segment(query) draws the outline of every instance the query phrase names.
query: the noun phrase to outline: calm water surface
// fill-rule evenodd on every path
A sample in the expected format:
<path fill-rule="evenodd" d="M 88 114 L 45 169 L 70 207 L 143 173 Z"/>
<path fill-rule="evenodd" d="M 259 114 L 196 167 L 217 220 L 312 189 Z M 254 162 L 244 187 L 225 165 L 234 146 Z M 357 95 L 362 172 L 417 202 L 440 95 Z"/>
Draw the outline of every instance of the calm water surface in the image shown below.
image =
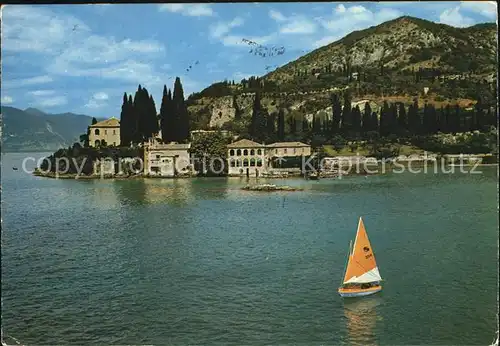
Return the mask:
<path fill-rule="evenodd" d="M 496 167 L 482 167 L 483 174 L 394 174 L 315 181 L 289 180 L 285 183 L 304 187 L 304 192 L 270 194 L 239 191 L 245 180 L 223 179 L 106 181 L 53 180 L 31 176 L 21 171 L 22 154 L 3 154 L 2 159 L 2 324 L 4 332 L 26 344 L 46 345 L 51 344 L 220 344 L 249 345 L 275 344 L 330 345 L 447 344 L 490 345 L 497 329 L 498 225 Z M 336 291 L 343 274 L 349 240 L 353 239 L 360 214 L 364 220 L 385 284 L 381 294 L 357 300 L 341 300 Z"/>

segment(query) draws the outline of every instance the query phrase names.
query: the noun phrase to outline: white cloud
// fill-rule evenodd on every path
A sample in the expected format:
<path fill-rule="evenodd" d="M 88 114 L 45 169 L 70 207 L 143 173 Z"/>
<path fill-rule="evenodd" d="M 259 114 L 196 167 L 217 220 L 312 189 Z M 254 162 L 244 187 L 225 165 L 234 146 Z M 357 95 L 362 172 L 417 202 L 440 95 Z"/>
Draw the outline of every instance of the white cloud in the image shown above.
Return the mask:
<path fill-rule="evenodd" d="M 93 97 L 94 99 L 99 100 L 107 100 L 109 98 L 107 94 L 103 92 L 99 92 L 93 95 Z"/>
<path fill-rule="evenodd" d="M 232 21 L 228 22 L 219 22 L 213 25 L 209 28 L 210 36 L 213 38 L 220 38 L 230 32 L 230 30 L 236 27 L 242 26 L 244 24 L 244 20 L 240 17 L 235 17 Z"/>
<path fill-rule="evenodd" d="M 275 10 L 270 10 L 269 13 L 269 17 L 274 20 L 278 22 L 281 22 L 286 21 L 286 17 L 280 12 Z"/>
<path fill-rule="evenodd" d="M 27 86 L 41 84 L 49 83 L 53 81 L 53 78 L 47 75 L 41 75 L 43 76 L 39 76 L 28 78 L 17 79 L 5 80 L 2 82 L 3 86 L 4 89 L 8 89 L 21 88 Z"/>
<path fill-rule="evenodd" d="M 12 101 L 14 101 L 12 97 L 8 96 L 2 96 L 1 99 L 1 103 L 4 104 L 10 104 L 14 102 Z"/>
<path fill-rule="evenodd" d="M 100 108 L 107 105 L 107 102 L 104 102 L 109 98 L 107 93 L 103 92 L 99 92 L 94 94 L 93 94 L 85 106 L 87 108 Z"/>
<path fill-rule="evenodd" d="M 33 91 L 29 92 L 30 95 L 35 96 L 46 96 L 53 95 L 55 92 L 55 90 L 35 90 L 37 91 Z"/>
<path fill-rule="evenodd" d="M 346 12 L 346 9 L 344 5 L 343 4 L 339 4 L 335 10 L 338 13 L 342 13 Z"/>
<path fill-rule="evenodd" d="M 200 17 L 203 16 L 213 16 L 214 13 L 211 7 L 207 4 L 163 4 L 159 6 L 159 11 L 166 11 L 174 13 L 179 13 L 186 16 Z"/>
<path fill-rule="evenodd" d="M 461 14 L 460 11 L 460 6 L 458 6 L 453 8 L 445 10 L 440 14 L 439 21 L 441 23 L 450 25 L 456 27 L 466 27 L 474 24 L 474 20 Z"/>
<path fill-rule="evenodd" d="M 301 17 L 299 17 L 290 19 L 288 23 L 279 30 L 283 34 L 311 34 L 316 32 L 317 26 L 316 24 L 306 19 Z"/>
<path fill-rule="evenodd" d="M 372 10 L 360 5 L 356 5 L 347 7 L 339 3 L 329 18 L 317 18 L 320 24 L 327 30 L 327 34 L 322 38 L 313 42 L 312 46 L 316 48 L 335 41 L 356 30 L 360 30 L 371 26 L 378 25 L 386 21 L 402 16 L 403 13 L 395 9 L 387 7 Z"/>
<path fill-rule="evenodd" d="M 67 103 L 67 98 L 64 96 L 57 96 L 50 98 L 46 98 L 40 99 L 36 101 L 36 106 L 38 106 L 46 108 L 59 106 L 66 105 Z"/>
<path fill-rule="evenodd" d="M 474 12 L 479 14 L 490 19 L 497 19 L 497 3 L 493 1 L 462 1 L 459 7 L 465 9 L 463 10 Z"/>

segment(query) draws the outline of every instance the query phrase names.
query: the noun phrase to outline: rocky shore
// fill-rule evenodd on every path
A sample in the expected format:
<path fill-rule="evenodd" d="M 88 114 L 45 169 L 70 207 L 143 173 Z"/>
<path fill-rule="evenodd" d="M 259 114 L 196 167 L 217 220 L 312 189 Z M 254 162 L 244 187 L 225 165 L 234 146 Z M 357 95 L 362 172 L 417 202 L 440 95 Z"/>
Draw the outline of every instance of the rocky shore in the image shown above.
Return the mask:
<path fill-rule="evenodd" d="M 247 185 L 241 188 L 242 190 L 251 191 L 262 191 L 266 192 L 279 191 L 304 191 L 302 190 L 304 189 L 295 187 L 287 186 L 282 186 L 271 184 L 260 184 L 258 185 Z"/>

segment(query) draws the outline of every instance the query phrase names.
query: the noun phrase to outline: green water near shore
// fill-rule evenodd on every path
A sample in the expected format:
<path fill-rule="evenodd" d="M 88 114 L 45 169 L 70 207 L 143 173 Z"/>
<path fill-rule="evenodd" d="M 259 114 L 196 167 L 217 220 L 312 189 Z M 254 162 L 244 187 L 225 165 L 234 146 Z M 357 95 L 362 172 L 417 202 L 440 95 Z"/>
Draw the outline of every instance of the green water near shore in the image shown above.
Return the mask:
<path fill-rule="evenodd" d="M 304 191 L 271 193 L 241 191 L 248 181 L 240 178 L 103 180 L 60 180 L 37 177 L 22 171 L 21 162 L 25 154 L 2 154 L 2 325 L 5 333 L 25 344 L 224 344 L 247 345 L 268 344 L 381 345 L 396 344 L 485 345 L 493 342 L 497 328 L 498 236 L 497 167 L 481 167 L 482 174 L 391 173 L 366 177 L 358 176 L 310 181 L 299 179 L 260 179 L 258 182 L 302 187 Z M 341 300 L 336 291 L 342 277 L 349 240 L 353 238 L 359 215 L 363 217 L 384 281 L 384 290 L 379 294 L 359 300 Z"/>

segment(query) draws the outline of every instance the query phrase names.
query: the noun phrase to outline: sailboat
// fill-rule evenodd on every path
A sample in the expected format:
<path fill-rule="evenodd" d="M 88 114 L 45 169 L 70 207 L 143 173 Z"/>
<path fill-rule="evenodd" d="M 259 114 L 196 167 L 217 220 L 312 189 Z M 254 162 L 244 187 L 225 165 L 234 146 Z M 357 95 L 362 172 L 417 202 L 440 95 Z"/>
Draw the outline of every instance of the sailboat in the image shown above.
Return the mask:
<path fill-rule="evenodd" d="M 370 295 L 381 291 L 382 287 L 379 282 L 383 280 L 380 275 L 372 248 L 370 243 L 361 217 L 360 217 L 357 230 L 356 237 L 354 241 L 354 246 L 350 241 L 348 260 L 342 283 L 338 290 L 341 297 L 357 297 Z"/>

